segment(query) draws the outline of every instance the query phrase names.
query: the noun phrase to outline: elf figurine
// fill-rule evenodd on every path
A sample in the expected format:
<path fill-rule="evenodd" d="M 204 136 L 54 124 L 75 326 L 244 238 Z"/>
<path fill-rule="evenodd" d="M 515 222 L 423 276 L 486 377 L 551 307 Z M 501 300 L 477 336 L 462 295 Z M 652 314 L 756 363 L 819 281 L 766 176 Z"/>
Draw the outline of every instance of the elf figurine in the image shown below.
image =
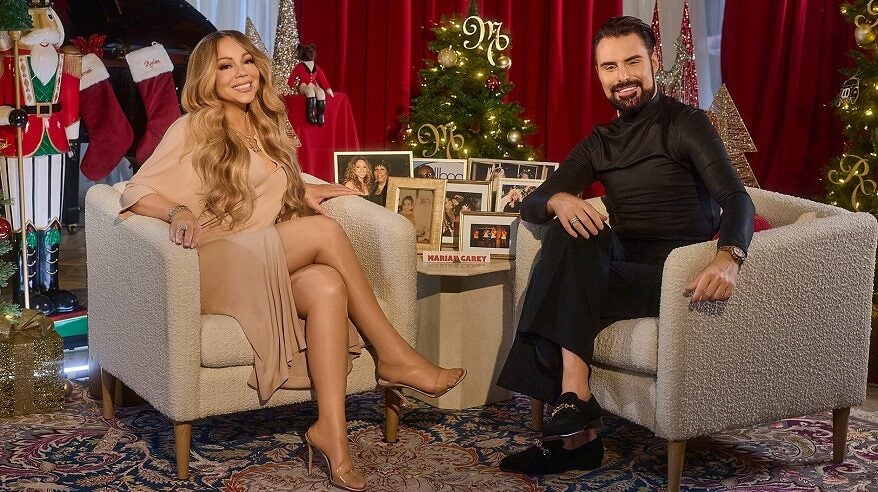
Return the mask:
<path fill-rule="evenodd" d="M 334 98 L 334 94 L 323 72 L 316 64 L 316 47 L 312 44 L 306 45 L 298 44 L 296 49 L 299 62 L 292 72 L 288 81 L 288 85 L 306 98 L 306 118 L 309 123 L 323 126 L 325 121 L 326 94 Z"/>
<path fill-rule="evenodd" d="M 15 205 L 6 205 L 6 213 L 16 231 L 26 230 L 27 257 L 18 259 L 28 263 L 28 279 L 22 279 L 20 267 L 15 292 L 16 300 L 22 302 L 23 282 L 28 282 L 31 308 L 39 310 L 44 314 L 73 311 L 79 306 L 77 296 L 58 288 L 60 225 L 65 154 L 70 150 L 69 140 L 79 137 L 79 96 L 81 65 L 78 57 L 56 51 L 64 39 L 63 27 L 51 5 L 51 0 L 28 0 L 34 28 L 24 33 L 20 41 L 19 58 L 14 57 L 7 33 L 0 33 L 0 116 L 0 177 L 4 191 Z M 19 196 L 19 168 L 17 160 L 16 128 L 22 128 L 24 196 Z M 19 110 L 15 108 L 15 66 L 21 71 Z M 19 204 L 24 204 L 25 213 L 23 224 L 19 216 Z"/>

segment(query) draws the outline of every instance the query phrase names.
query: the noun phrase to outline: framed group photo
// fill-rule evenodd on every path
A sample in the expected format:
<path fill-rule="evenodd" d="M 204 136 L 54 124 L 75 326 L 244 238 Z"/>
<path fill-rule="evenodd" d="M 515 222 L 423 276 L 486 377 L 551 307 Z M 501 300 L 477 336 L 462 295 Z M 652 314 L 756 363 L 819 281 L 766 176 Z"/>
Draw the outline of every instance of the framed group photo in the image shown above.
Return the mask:
<path fill-rule="evenodd" d="M 460 251 L 476 253 L 490 254 L 491 258 L 508 259 L 514 258 L 516 232 L 513 226 L 514 221 L 519 218 L 518 214 L 495 212 L 462 212 L 460 222 Z"/>
<path fill-rule="evenodd" d="M 411 177 L 413 172 L 412 157 L 412 151 L 348 151 L 348 152 L 334 152 L 334 164 L 335 182 L 362 193 L 363 197 L 381 206 L 385 206 L 386 201 L 388 181 L 390 177 Z"/>
<path fill-rule="evenodd" d="M 545 180 L 556 170 L 559 164 L 555 162 L 488 159 L 471 158 L 469 161 L 469 179 L 474 180 L 481 180 L 494 181 L 501 178 L 532 179 Z"/>
<path fill-rule="evenodd" d="M 432 171 L 432 177 L 437 179 L 458 180 L 466 180 L 468 175 L 468 161 L 465 159 L 436 159 L 414 158 L 412 167 L 416 170 L 412 177 L 430 177 L 425 175 L 421 176 L 416 175 L 418 169 L 423 170 L 421 174 L 426 174 L 426 171 Z"/>
<path fill-rule="evenodd" d="M 505 212 L 519 214 L 522 200 L 538 187 L 544 181 L 536 179 L 523 179 L 499 178 L 496 184 L 496 199 L 494 207 L 494 211 L 499 212 Z"/>
<path fill-rule="evenodd" d="M 440 250 L 443 210 L 446 180 L 420 178 L 390 177 L 386 201 L 386 208 L 410 220 L 414 227 L 416 234 L 417 252 Z"/>
<path fill-rule="evenodd" d="M 460 216 L 461 212 L 488 211 L 491 205 L 490 183 L 486 181 L 448 180 L 446 187 L 443 211 L 442 236 L 442 244 L 457 246 L 460 228 Z"/>

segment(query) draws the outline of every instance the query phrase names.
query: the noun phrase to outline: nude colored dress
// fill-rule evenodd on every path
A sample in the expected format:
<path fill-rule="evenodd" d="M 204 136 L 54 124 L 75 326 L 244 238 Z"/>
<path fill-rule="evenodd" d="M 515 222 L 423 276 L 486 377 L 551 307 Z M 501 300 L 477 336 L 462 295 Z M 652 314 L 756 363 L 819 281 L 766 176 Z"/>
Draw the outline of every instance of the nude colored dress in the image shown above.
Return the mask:
<path fill-rule="evenodd" d="M 188 115 L 184 115 L 171 126 L 152 155 L 128 183 L 121 198 L 122 218 L 132 215 L 127 210 L 144 196 L 157 193 L 172 202 L 185 205 L 198 217 L 202 232 L 197 250 L 199 257 L 202 313 L 228 315 L 238 321 L 253 349 L 255 362 L 248 384 L 257 389 L 260 399 L 266 402 L 278 388 L 302 389 L 310 387 L 306 358 L 305 321 L 298 318 L 282 241 L 274 225 L 280 211 L 287 180 L 285 171 L 260 153 L 251 151 L 250 179 L 255 195 L 253 214 L 246 222 L 230 230 L 205 210 L 199 192 L 203 185 L 192 164 L 191 154 L 184 154 L 185 138 Z M 349 322 L 349 352 L 352 358 L 358 356 L 362 347 L 355 328 Z M 269 165 L 274 165 L 274 172 L 268 172 Z"/>

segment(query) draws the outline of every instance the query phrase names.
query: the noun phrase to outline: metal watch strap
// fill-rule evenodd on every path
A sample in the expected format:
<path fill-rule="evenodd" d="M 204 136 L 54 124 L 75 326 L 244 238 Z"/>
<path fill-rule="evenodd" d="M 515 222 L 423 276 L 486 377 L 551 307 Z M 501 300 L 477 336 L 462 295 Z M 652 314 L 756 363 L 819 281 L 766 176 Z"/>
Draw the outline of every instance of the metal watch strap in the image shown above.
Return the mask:
<path fill-rule="evenodd" d="M 736 253 L 735 249 L 740 249 L 730 245 L 724 245 L 726 246 L 721 246 L 716 249 L 719 251 L 725 251 L 738 263 L 739 267 L 743 265 L 746 257 L 742 257 Z"/>

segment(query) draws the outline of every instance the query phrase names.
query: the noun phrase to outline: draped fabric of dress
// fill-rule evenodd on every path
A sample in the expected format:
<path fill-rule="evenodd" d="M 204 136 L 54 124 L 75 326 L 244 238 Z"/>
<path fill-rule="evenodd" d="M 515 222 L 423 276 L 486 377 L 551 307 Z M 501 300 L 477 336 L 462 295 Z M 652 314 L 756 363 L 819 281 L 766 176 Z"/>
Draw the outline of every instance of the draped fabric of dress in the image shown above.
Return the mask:
<path fill-rule="evenodd" d="M 202 230 L 197 250 L 199 258 L 202 313 L 228 315 L 237 320 L 253 349 L 255 362 L 248 384 L 256 388 L 262 401 L 267 401 L 278 388 L 310 388 L 306 356 L 305 321 L 298 318 L 283 243 L 274 225 L 280 212 L 287 179 L 285 171 L 261 153 L 250 151 L 251 163 L 249 175 L 255 198 L 252 216 L 231 230 L 205 210 L 201 197 L 202 183 L 192 163 L 192 154 L 185 149 L 188 115 L 184 115 L 170 127 L 156 150 L 127 185 L 121 199 L 122 218 L 132 215 L 128 209 L 144 196 L 156 193 L 173 202 L 187 206 L 199 220 Z M 362 347 L 355 328 L 349 323 L 349 352 L 352 358 L 358 356 Z"/>

